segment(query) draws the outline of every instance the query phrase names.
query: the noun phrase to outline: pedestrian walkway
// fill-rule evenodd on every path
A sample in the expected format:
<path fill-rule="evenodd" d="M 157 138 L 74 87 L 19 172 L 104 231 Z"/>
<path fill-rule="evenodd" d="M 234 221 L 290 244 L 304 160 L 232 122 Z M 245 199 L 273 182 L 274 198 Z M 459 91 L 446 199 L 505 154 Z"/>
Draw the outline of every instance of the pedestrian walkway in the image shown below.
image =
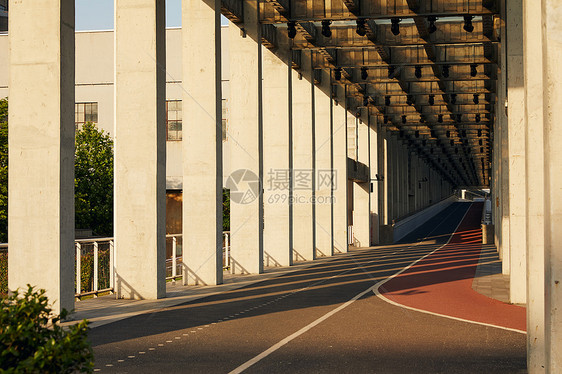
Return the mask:
<path fill-rule="evenodd" d="M 213 293 L 203 297 L 163 307 L 152 304 L 149 310 L 93 328 L 90 334 L 96 359 L 95 372 L 114 373 L 151 373 L 162 371 L 169 373 L 361 373 L 511 373 L 526 372 L 526 336 L 518 324 L 521 308 L 493 301 L 490 307 L 486 297 L 473 292 L 471 285 L 480 256 L 478 234 L 472 229 L 478 206 L 470 203 L 456 203 L 418 229 L 407 243 L 357 250 L 284 274 L 236 288 L 214 289 Z M 481 320 L 481 314 L 490 312 L 474 303 L 484 301 L 488 308 L 505 308 L 505 320 Z"/>

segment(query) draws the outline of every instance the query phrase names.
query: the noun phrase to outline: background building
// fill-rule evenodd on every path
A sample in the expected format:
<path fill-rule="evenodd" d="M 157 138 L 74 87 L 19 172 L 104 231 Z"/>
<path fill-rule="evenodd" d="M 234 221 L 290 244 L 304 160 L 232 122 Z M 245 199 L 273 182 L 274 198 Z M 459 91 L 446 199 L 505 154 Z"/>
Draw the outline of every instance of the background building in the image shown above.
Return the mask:
<path fill-rule="evenodd" d="M 77 128 L 87 122 L 96 123 L 99 128 L 114 136 L 114 31 L 98 31 L 76 32 L 76 91 L 75 118 Z M 167 140 L 166 179 L 167 201 L 167 233 L 176 234 L 181 232 L 182 147 L 182 97 L 184 89 L 182 79 L 181 28 L 169 28 L 166 33 L 167 40 L 166 69 L 166 124 Z M 223 101 L 223 151 L 224 179 L 230 174 L 228 134 L 227 136 L 229 91 L 228 29 L 225 25 L 222 29 L 223 49 L 222 74 L 224 78 L 222 83 Z M 0 98 L 8 97 L 9 65 L 9 46 L 7 33 L 0 35 Z M 2 19 L 2 8 L 8 0 L 0 0 L 0 30 L 7 30 L 7 15 Z M 6 28 L 2 28 L 4 20 Z"/>

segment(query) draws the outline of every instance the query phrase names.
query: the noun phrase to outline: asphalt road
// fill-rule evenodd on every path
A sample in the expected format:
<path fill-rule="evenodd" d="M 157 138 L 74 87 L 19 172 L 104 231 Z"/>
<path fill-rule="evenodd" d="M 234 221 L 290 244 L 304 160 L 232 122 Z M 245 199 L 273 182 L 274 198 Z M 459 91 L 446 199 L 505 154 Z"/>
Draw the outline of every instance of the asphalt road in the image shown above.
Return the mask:
<path fill-rule="evenodd" d="M 94 328 L 90 333 L 96 359 L 96 371 L 111 373 L 223 373 L 235 372 L 256 373 L 525 373 L 526 338 L 523 334 L 417 312 L 387 303 L 372 292 L 375 284 L 385 279 L 446 243 L 471 205 L 457 202 L 396 245 L 352 252 L 306 269 L 238 289 Z"/>

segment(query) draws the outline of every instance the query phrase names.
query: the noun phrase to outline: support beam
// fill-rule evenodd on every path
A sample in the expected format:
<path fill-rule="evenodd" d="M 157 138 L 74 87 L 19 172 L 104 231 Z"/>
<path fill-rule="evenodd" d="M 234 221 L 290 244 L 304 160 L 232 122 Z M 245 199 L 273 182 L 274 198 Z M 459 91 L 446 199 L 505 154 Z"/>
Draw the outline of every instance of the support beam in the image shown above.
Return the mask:
<path fill-rule="evenodd" d="M 74 307 L 74 141 L 74 55 L 74 0 L 44 0 L 28 2 L 11 2 L 9 22 L 10 62 L 9 159 L 9 243 L 8 290 L 25 289 L 28 284 L 46 290 L 50 302 L 57 313 L 65 308 L 71 311 Z"/>
<path fill-rule="evenodd" d="M 263 181 L 263 151 L 262 94 L 261 27 L 258 27 L 258 19 L 257 0 L 251 0 L 244 3 L 244 31 L 230 23 L 229 32 L 230 54 L 230 92 L 243 93 L 231 96 L 230 138 L 233 142 L 231 149 L 231 163 L 233 172 L 227 181 L 227 186 L 231 191 L 231 234 L 232 238 L 231 251 L 232 265 L 230 270 L 234 273 L 263 273 L 263 187 L 260 181 Z"/>
<path fill-rule="evenodd" d="M 370 200 L 370 246 L 380 244 L 380 237 L 379 233 L 381 221 L 381 199 L 382 195 L 381 191 L 382 183 L 379 179 L 381 175 L 379 161 L 380 156 L 379 147 L 380 131 L 378 128 L 377 120 L 375 116 L 369 115 L 368 120 L 368 136 L 369 158 L 369 178 Z"/>
<path fill-rule="evenodd" d="M 334 253 L 345 253 L 348 249 L 348 240 L 347 231 L 348 227 L 347 180 L 347 120 L 355 120 L 354 116 L 350 116 L 346 110 L 346 99 L 343 87 L 336 86 L 338 91 L 338 105 L 333 106 L 333 125 L 332 129 L 333 145 L 333 168 L 336 180 L 333 190 L 333 234 L 333 247 Z"/>
<path fill-rule="evenodd" d="M 314 86 L 315 139 L 316 177 L 316 213 L 315 218 L 316 224 L 315 228 L 316 236 L 316 256 L 333 256 L 332 239 L 333 235 L 332 228 L 332 194 L 331 189 L 333 177 L 331 162 L 332 156 L 332 118 L 331 111 L 332 101 L 330 97 L 331 89 L 330 77 L 328 72 L 322 71 L 320 77 L 320 83 Z"/>
<path fill-rule="evenodd" d="M 303 54 L 301 67 L 299 71 L 292 70 L 292 89 L 293 138 L 294 193 L 293 216 L 293 230 L 294 234 L 293 247 L 293 261 L 306 261 L 315 259 L 315 253 L 314 248 L 315 244 L 314 235 L 315 216 L 313 207 L 314 195 L 314 180 L 316 173 L 315 165 L 314 138 L 315 124 L 313 98 L 313 72 L 311 68 L 311 59 L 310 54 Z"/>
<path fill-rule="evenodd" d="M 290 51 L 286 49 L 279 49 L 276 54 L 262 46 L 263 62 L 263 109 L 264 177 L 264 261 L 266 267 L 279 266 L 288 266 L 292 264 L 292 228 L 290 224 L 290 209 L 292 170 L 290 166 L 290 150 L 292 146 L 290 134 L 291 127 L 289 112 L 289 103 L 291 71 L 289 60 Z"/>
<path fill-rule="evenodd" d="M 558 22 L 562 14 L 562 8 L 558 1 L 546 0 L 539 3 L 523 0 L 525 89 L 527 122 L 526 163 L 527 193 L 527 256 L 528 366 L 529 373 L 559 373 L 562 369 L 562 355 L 560 348 L 562 341 L 562 292 L 561 288 L 562 274 L 562 238 L 560 227 L 562 220 L 562 205 L 560 201 L 560 165 L 562 161 L 561 147 L 562 135 L 559 124 L 559 119 L 562 114 L 560 103 L 562 97 L 561 82 L 559 74 L 562 58 L 562 25 Z M 538 70 L 543 74 L 535 74 Z"/>
<path fill-rule="evenodd" d="M 546 20 L 546 10 L 542 2 L 523 0 L 523 36 L 525 97 L 526 105 L 526 209 L 527 285 L 527 367 L 530 374 L 543 373 L 556 373 L 548 370 L 549 364 L 547 354 L 550 348 L 549 344 L 550 326 L 547 326 L 547 313 L 550 317 L 551 311 L 546 309 L 546 294 L 550 288 L 547 284 L 547 269 L 548 253 L 546 253 L 545 232 L 546 227 L 545 216 L 545 137 L 545 98 L 554 93 L 545 80 L 545 74 L 536 74 L 545 71 L 549 66 L 543 57 L 546 49 L 543 30 Z"/>
<path fill-rule="evenodd" d="M 355 245 L 359 247 L 370 247 L 370 181 L 360 182 L 352 182 L 353 188 L 353 208 L 353 230 Z M 362 115 L 361 120 L 357 119 L 357 156 L 358 162 L 369 166 L 369 127 L 368 110 L 362 110 Z"/>
<path fill-rule="evenodd" d="M 165 240 L 166 144 L 165 115 L 165 57 L 165 8 L 163 3 L 152 0 L 116 0 L 115 5 L 115 200 L 115 220 L 116 292 L 118 298 L 151 299 L 165 297 L 165 259 L 166 255 Z"/>
<path fill-rule="evenodd" d="M 525 165 L 526 152 L 525 145 L 526 140 L 525 133 L 525 112 L 523 50 L 522 0 L 515 0 L 507 3 L 507 48 L 507 77 L 508 111 L 507 122 L 509 135 L 508 154 L 509 169 L 508 187 L 509 195 L 507 202 L 509 215 L 509 230 L 502 229 L 503 236 L 509 235 L 509 240 L 505 244 L 509 244 L 509 248 L 505 250 L 503 258 L 509 260 L 508 268 L 510 277 L 510 303 L 526 303 L 526 236 L 525 223 L 526 209 L 524 196 L 526 196 L 526 184 L 521 182 L 526 180 Z"/>
<path fill-rule="evenodd" d="M 183 129 L 183 247 L 182 266 L 184 270 L 183 284 L 215 285 L 222 283 L 223 277 L 222 232 L 222 98 L 221 79 L 221 47 L 220 0 L 184 0 L 182 4 L 183 72 L 183 85 L 185 89 L 183 97 L 183 117 L 185 125 Z"/>

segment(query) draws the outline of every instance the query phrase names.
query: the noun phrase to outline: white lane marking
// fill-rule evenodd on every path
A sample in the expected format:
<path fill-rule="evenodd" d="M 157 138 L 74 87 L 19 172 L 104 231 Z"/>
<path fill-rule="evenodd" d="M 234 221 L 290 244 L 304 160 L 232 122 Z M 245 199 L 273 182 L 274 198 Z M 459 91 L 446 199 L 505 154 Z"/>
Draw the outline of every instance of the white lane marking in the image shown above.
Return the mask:
<path fill-rule="evenodd" d="M 242 372 L 269 355 L 319 324 L 345 308 L 369 292 L 374 292 L 378 287 L 381 282 L 378 283 L 361 292 L 348 301 L 319 318 L 272 346 L 270 348 L 229 372 L 229 374 L 237 374 Z M 432 253 L 448 244 L 454 234 L 460 225 L 470 208 L 469 206 L 462 218 L 450 237 L 446 244 L 442 245 Z M 363 266 L 360 265 L 352 269 L 342 272 L 343 274 Z M 341 273 L 328 278 L 331 279 L 341 274 Z M 383 257 L 391 256 L 399 251 Z M 429 233 L 431 234 L 438 226 Z M 422 258 L 428 257 L 427 255 Z M 382 259 L 381 257 L 376 260 Z"/>
<path fill-rule="evenodd" d="M 322 322 L 338 312 L 351 304 L 355 301 L 374 289 L 374 285 L 368 289 L 358 294 L 354 297 L 345 303 L 341 305 L 337 308 L 327 313 L 321 317 L 289 336 L 274 345 L 268 349 L 257 356 L 246 362 L 230 372 L 229 374 L 235 374 L 240 373 L 247 369 L 264 358 L 296 338 Z"/>
<path fill-rule="evenodd" d="M 416 260 L 404 268 L 393 275 L 379 282 L 373 291 L 376 296 L 390 304 L 406 309 L 441 317 L 459 321 L 491 327 L 523 334 L 526 334 L 526 331 L 482 322 L 470 320 L 438 313 L 424 310 L 404 305 L 391 300 L 380 293 L 379 288 L 392 279 L 406 271 L 419 262 L 448 245 L 454 234 L 448 238 L 447 243 L 428 254 Z M 468 209 L 461 221 L 457 226 L 454 232 L 455 234 L 468 212 Z"/>

